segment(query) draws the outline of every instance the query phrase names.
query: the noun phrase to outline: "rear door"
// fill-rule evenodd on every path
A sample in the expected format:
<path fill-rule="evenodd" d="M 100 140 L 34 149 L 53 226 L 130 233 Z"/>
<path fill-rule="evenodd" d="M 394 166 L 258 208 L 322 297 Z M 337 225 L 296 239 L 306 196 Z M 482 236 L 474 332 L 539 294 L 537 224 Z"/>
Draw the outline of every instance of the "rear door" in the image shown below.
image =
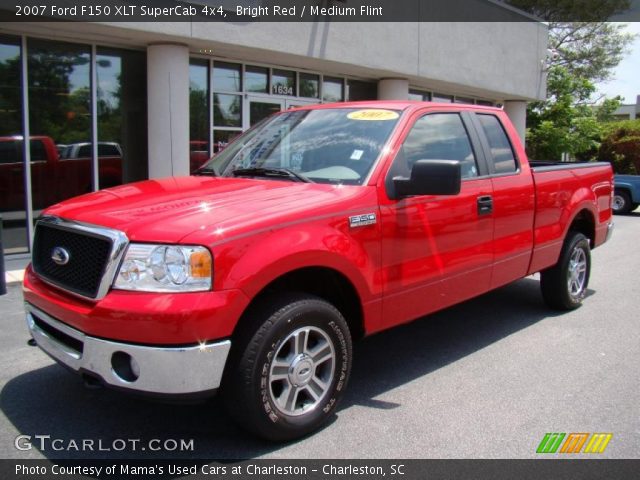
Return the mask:
<path fill-rule="evenodd" d="M 528 163 L 521 160 L 525 155 L 521 144 L 512 142 L 509 138 L 517 138 L 517 133 L 503 112 L 475 112 L 472 117 L 486 156 L 493 188 L 494 242 L 494 265 L 490 288 L 495 288 L 527 275 L 532 252 L 535 203 L 535 190 L 532 176 Z"/>
<path fill-rule="evenodd" d="M 395 200 L 381 199 L 383 276 L 385 285 L 385 295 L 383 303 L 383 328 L 412 319 L 487 291 L 490 284 L 493 259 L 493 217 L 490 210 L 483 207 L 483 201 L 491 197 L 492 187 L 482 151 L 468 112 L 444 111 L 418 113 L 410 122 L 411 127 L 406 131 L 387 175 L 387 181 L 395 175 L 407 176 L 414 162 L 423 159 L 440 159 L 459 160 L 462 164 L 463 181 L 460 194 L 452 196 L 416 196 Z"/>

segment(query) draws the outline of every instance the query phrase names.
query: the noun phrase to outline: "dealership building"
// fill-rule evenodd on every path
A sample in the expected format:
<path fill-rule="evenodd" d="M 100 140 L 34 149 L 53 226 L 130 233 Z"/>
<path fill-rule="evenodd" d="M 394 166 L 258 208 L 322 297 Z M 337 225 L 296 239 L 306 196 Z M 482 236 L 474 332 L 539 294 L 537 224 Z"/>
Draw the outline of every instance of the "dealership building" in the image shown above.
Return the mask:
<path fill-rule="evenodd" d="M 503 106 L 523 137 L 527 102 L 544 98 L 547 26 L 514 9 L 492 0 L 475 0 L 500 13 L 501 22 L 286 22 L 97 22 L 0 23 L 0 215 L 4 218 L 3 253 L 13 259 L 28 258 L 34 220 L 47 205 L 84 192 L 133 181 L 189 173 L 241 132 L 273 112 L 310 104 L 375 99 L 407 99 Z"/>

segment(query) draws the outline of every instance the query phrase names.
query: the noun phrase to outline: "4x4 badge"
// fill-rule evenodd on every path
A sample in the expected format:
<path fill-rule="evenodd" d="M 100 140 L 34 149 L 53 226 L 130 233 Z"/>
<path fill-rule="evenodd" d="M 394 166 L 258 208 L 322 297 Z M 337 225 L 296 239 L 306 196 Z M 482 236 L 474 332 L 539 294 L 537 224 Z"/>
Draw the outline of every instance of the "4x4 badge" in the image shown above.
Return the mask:
<path fill-rule="evenodd" d="M 349 223 L 351 228 L 375 224 L 377 222 L 377 218 L 375 213 L 367 213 L 369 214 L 358 215 L 349 217 Z"/>

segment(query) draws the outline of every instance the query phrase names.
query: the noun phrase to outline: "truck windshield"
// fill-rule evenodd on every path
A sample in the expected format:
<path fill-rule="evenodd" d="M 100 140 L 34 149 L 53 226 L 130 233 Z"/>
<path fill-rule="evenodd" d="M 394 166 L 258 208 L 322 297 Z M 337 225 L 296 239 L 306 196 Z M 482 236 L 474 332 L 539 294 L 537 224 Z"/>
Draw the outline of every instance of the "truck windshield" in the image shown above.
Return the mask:
<path fill-rule="evenodd" d="M 282 180 L 361 185 L 376 162 L 400 115 L 398 111 L 382 109 L 333 108 L 327 109 L 288 111 L 271 117 L 239 137 L 224 150 L 209 161 L 197 173 L 224 176 L 267 177 Z"/>

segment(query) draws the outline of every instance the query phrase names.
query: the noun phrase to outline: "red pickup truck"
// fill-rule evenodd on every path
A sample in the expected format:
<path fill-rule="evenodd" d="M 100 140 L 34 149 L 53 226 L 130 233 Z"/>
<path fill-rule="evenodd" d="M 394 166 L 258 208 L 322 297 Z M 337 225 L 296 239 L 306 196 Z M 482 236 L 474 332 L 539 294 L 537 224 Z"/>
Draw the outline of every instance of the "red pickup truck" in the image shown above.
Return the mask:
<path fill-rule="evenodd" d="M 219 390 L 230 413 L 245 427 L 265 437 L 279 440 L 295 438 L 317 429 L 333 414 L 350 376 L 353 340 L 413 320 L 540 271 L 542 296 L 553 309 L 574 309 L 582 303 L 589 279 L 591 249 L 605 243 L 611 232 L 612 171 L 609 164 L 531 166 L 510 120 L 501 109 L 469 105 L 402 102 L 361 102 L 313 106 L 275 114 L 239 137 L 192 176 L 145 181 L 88 194 L 48 208 L 37 222 L 32 262 L 23 281 L 28 329 L 39 346 L 56 360 L 93 382 L 129 391 L 162 396 L 207 396 Z"/>

